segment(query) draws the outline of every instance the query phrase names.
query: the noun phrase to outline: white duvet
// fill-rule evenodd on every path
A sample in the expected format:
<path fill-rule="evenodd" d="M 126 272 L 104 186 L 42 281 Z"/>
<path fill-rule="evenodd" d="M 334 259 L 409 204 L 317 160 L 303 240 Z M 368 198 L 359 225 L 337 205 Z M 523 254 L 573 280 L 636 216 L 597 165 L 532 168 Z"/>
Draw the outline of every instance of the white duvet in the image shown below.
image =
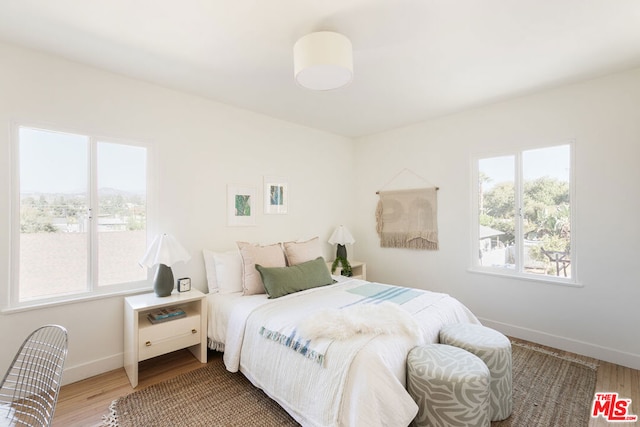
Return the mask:
<path fill-rule="evenodd" d="M 224 343 L 224 364 L 230 372 L 241 371 L 253 384 L 262 389 L 300 423 L 305 426 L 407 426 L 416 415 L 418 407 L 406 391 L 406 358 L 409 351 L 417 344 L 415 336 L 383 334 L 379 335 L 359 334 L 347 340 L 318 341 L 314 344 L 323 354 L 322 364 L 312 360 L 280 342 L 265 338 L 259 331 L 265 328 L 287 330 L 320 310 L 339 308 L 356 304 L 380 302 L 361 293 L 370 288 L 387 287 L 352 278 L 334 285 L 312 289 L 271 300 L 264 295 L 242 296 L 234 294 L 210 296 L 209 338 L 212 343 Z M 479 323 L 476 317 L 460 302 L 445 294 L 410 289 L 400 297 L 390 299 L 411 314 L 420 326 L 421 342 L 437 342 L 440 329 L 445 324 L 462 322 Z"/>

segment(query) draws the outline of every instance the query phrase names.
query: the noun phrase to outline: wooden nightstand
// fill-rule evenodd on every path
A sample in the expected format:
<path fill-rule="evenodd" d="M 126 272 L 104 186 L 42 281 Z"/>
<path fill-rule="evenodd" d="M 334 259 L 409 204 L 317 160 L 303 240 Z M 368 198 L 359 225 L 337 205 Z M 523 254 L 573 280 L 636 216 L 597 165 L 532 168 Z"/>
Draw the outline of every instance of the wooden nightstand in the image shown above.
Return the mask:
<path fill-rule="evenodd" d="M 352 274 L 353 274 L 352 278 L 366 280 L 366 263 L 358 261 L 349 261 L 352 268 Z M 342 268 L 338 266 L 333 274 L 336 275 L 340 275 Z M 326 262 L 330 272 L 332 267 L 333 262 Z"/>
<path fill-rule="evenodd" d="M 184 293 L 173 293 L 167 297 L 159 297 L 153 293 L 132 296 L 124 298 L 124 367 L 132 386 L 136 387 L 138 383 L 138 362 L 187 347 L 201 363 L 207 363 L 207 307 L 205 294 L 195 289 Z M 147 317 L 148 313 L 156 312 L 161 308 L 178 307 L 186 312 L 186 316 L 176 319 L 154 324 Z"/>

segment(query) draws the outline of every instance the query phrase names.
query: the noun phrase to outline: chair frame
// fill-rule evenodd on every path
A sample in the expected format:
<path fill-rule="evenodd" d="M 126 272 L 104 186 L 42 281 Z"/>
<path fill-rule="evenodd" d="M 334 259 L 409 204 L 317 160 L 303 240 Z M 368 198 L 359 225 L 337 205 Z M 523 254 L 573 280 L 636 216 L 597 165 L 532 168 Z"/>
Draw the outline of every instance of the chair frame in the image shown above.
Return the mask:
<path fill-rule="evenodd" d="M 51 426 L 61 385 L 61 379 L 68 350 L 68 334 L 66 329 L 58 325 L 44 325 L 32 332 L 24 341 L 15 356 L 0 385 L 0 424 L 9 421 L 9 425 L 41 427 Z"/>

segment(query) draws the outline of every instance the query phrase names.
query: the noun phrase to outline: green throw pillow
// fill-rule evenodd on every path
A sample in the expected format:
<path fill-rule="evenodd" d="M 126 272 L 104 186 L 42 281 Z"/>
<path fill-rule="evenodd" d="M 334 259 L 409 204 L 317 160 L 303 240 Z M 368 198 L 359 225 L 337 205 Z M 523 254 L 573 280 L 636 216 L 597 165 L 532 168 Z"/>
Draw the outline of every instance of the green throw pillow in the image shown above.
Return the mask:
<path fill-rule="evenodd" d="M 334 282 L 323 258 L 319 257 L 314 260 L 287 267 L 263 267 L 257 264 L 255 266 L 261 276 L 266 291 L 270 298 L 277 298 L 292 293 L 317 287 L 329 285 Z"/>

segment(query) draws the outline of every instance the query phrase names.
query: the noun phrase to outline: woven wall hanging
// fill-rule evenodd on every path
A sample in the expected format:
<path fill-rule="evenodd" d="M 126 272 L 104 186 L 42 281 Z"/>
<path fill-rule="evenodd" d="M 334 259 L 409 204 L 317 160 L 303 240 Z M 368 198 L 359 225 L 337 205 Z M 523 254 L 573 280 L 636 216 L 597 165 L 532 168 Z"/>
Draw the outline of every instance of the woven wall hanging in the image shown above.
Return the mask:
<path fill-rule="evenodd" d="M 439 249 L 437 218 L 437 187 L 384 191 L 377 192 L 380 198 L 376 211 L 376 227 L 380 240 L 381 247 L 394 248 L 404 248 L 428 250 L 435 250 Z M 413 172 L 406 169 L 400 172 L 408 171 L 419 177 Z"/>

